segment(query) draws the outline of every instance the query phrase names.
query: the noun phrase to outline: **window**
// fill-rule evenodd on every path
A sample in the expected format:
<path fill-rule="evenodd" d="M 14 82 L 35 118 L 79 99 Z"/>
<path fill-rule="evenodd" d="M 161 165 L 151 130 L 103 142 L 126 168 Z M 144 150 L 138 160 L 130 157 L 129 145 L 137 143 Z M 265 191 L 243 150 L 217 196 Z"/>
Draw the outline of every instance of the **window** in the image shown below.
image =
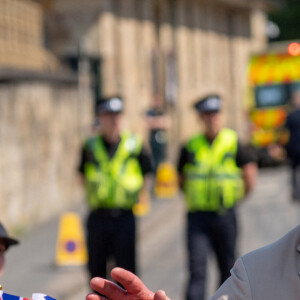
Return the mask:
<path fill-rule="evenodd" d="M 256 87 L 255 92 L 256 107 L 259 108 L 268 107 L 279 106 L 287 104 L 287 103 L 289 99 L 289 92 L 288 85 L 283 84 L 279 84 L 277 85 L 268 85 L 260 86 Z"/>

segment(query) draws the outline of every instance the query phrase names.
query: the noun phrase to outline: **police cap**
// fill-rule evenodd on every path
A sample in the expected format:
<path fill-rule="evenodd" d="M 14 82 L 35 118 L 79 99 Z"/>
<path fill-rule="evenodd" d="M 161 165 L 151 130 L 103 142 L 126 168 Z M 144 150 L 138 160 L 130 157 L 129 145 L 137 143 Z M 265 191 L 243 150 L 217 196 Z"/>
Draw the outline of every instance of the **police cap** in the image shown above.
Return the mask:
<path fill-rule="evenodd" d="M 199 112 L 218 112 L 222 109 L 221 108 L 222 105 L 220 96 L 216 95 L 209 95 L 199 100 L 194 104 L 194 108 Z"/>
<path fill-rule="evenodd" d="M 102 98 L 97 101 L 97 113 L 102 113 L 109 112 L 116 113 L 120 113 L 123 111 L 124 103 L 123 105 L 123 100 L 121 97 L 117 96 L 112 96 L 114 97 Z"/>

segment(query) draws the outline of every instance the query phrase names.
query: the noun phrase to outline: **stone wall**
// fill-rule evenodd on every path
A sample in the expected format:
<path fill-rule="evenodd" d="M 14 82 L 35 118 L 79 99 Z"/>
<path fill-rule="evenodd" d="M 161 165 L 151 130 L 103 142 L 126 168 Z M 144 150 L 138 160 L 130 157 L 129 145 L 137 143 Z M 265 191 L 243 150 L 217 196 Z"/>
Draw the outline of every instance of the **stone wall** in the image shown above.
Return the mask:
<path fill-rule="evenodd" d="M 43 15 L 43 11 L 40 5 L 29 0 L 0 0 L 0 63 L 1 67 L 34 70 L 54 70 L 58 68 L 58 60 L 48 51 L 44 48 Z"/>
<path fill-rule="evenodd" d="M 9 227 L 26 228 L 66 210 L 83 199 L 82 189 L 76 169 L 78 163 L 80 146 L 92 123 L 92 101 L 87 92 L 79 93 L 77 82 L 66 82 L 52 78 L 52 80 L 31 80 L 5 81 L 0 83 L 0 210 L 0 220 Z"/>
<path fill-rule="evenodd" d="M 104 94 L 121 93 L 126 99 L 126 116 L 135 131 L 141 131 L 142 125 L 141 113 L 152 101 L 156 83 L 159 91 L 165 100 L 170 100 L 166 98 L 167 86 L 176 85 L 173 100 L 175 105 L 169 105 L 169 111 L 172 117 L 172 126 L 170 131 L 171 141 L 169 156 L 176 157 L 173 149 L 178 149 L 181 142 L 199 130 L 199 122 L 192 108 L 192 102 L 208 93 L 220 93 L 224 100 L 224 125 L 237 130 L 241 138 L 247 138 L 247 125 L 243 106 L 247 66 L 250 55 L 254 48 L 263 47 L 262 38 L 258 41 L 258 35 L 253 32 L 253 18 L 254 8 L 236 4 L 243 1 L 217 1 L 167 0 L 154 1 L 142 0 L 113 1 L 101 0 L 102 9 L 99 20 L 99 36 L 100 52 L 102 60 L 102 90 Z M 262 16 L 255 29 L 262 32 L 265 25 Z M 257 7 L 254 11 L 264 17 L 265 13 L 262 8 Z M 167 69 L 173 66 L 175 71 L 172 75 Z"/>
<path fill-rule="evenodd" d="M 224 101 L 224 121 L 225 125 L 238 131 L 241 138 L 246 140 L 249 135 L 244 108 L 244 99 L 246 84 L 246 72 L 249 59 L 252 52 L 263 48 L 266 44 L 265 31 L 267 3 L 277 2 L 270 0 L 256 0 L 252 2 L 244 0 L 97 0 L 49 0 L 52 4 L 51 9 L 45 14 L 50 25 L 49 39 L 56 55 L 75 53 L 80 40 L 80 48 L 83 54 L 101 57 L 101 90 L 104 95 L 121 94 L 125 100 L 125 117 L 131 129 L 145 135 L 143 113 L 154 101 L 155 97 L 158 93 L 165 102 L 173 123 L 169 131 L 170 143 L 170 158 L 177 157 L 174 149 L 178 149 L 181 142 L 199 130 L 199 124 L 191 104 L 198 98 L 208 93 L 220 93 Z M 58 38 L 56 32 L 64 32 L 63 38 Z"/>

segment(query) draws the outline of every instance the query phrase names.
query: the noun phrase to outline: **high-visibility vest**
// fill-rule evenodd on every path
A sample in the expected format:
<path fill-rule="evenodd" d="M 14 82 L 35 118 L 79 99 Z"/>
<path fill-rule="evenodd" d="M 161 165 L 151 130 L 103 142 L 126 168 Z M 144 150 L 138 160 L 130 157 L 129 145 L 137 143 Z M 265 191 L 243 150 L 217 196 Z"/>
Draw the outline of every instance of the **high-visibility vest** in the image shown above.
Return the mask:
<path fill-rule="evenodd" d="M 187 151 L 194 154 L 194 161 L 188 162 L 183 166 L 184 184 L 183 188 L 185 195 L 187 207 L 189 211 L 214 211 L 221 212 L 232 207 L 243 197 L 244 191 L 243 181 L 241 175 L 241 170 L 236 163 L 236 159 L 238 140 L 237 134 L 233 131 L 229 129 L 222 129 L 210 145 L 204 135 L 199 135 L 192 138 L 187 144 Z"/>
<path fill-rule="evenodd" d="M 87 199 L 90 206 L 93 210 L 100 208 L 109 208 L 132 209 L 133 205 L 137 202 L 139 192 L 143 184 L 143 175 L 137 157 L 141 153 L 142 143 L 141 138 L 128 132 L 121 133 L 121 140 L 117 150 L 113 157 L 109 158 L 101 136 L 95 137 L 88 139 L 85 145 L 86 149 L 92 152 L 95 159 L 93 162 L 89 161 L 84 164 L 84 170 L 86 181 L 86 185 Z"/>

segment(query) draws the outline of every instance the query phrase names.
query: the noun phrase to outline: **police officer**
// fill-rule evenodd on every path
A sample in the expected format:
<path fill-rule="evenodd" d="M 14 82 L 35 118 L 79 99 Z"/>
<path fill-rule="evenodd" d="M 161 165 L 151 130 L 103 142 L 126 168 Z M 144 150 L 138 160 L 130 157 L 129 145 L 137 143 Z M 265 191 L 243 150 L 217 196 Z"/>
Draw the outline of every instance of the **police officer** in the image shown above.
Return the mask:
<path fill-rule="evenodd" d="M 207 258 L 210 247 L 214 251 L 220 272 L 220 285 L 230 274 L 230 269 L 233 265 L 235 260 L 235 251 L 237 232 L 236 211 L 235 207 L 237 203 L 253 187 L 256 173 L 256 165 L 251 154 L 239 141 L 236 132 L 226 128 L 222 129 L 220 112 L 222 104 L 220 96 L 216 95 L 209 95 L 195 103 L 194 107 L 198 114 L 199 119 L 203 124 L 204 133 L 194 135 L 181 150 L 178 163 L 179 180 L 185 196 L 187 211 L 187 245 L 189 269 L 189 279 L 186 292 L 186 300 L 203 300 L 205 296 L 205 285 Z"/>
<path fill-rule="evenodd" d="M 143 147 L 141 138 L 128 131 L 121 131 L 121 114 L 123 110 L 123 101 L 120 96 L 100 99 L 97 106 L 97 114 L 99 118 L 101 134 L 88 139 L 84 144 L 79 169 L 84 178 L 88 203 L 91 211 L 87 220 L 87 242 L 89 258 L 88 266 L 91 277 L 100 276 L 106 278 L 107 274 L 107 263 L 109 258 L 115 259 L 115 263 L 135 273 L 136 269 L 136 231 L 135 220 L 132 210 L 135 203 L 140 199 L 139 194 L 147 195 L 147 189 L 151 184 L 151 176 L 152 168 L 150 156 Z"/>
<path fill-rule="evenodd" d="M 292 182 L 292 197 L 293 201 L 300 202 L 300 83 L 293 85 L 291 98 L 292 110 L 288 115 L 286 121 L 285 126 L 285 130 L 287 130 L 288 136 L 288 140 L 285 146 L 288 157 L 290 161 L 292 172 L 291 176 Z"/>

